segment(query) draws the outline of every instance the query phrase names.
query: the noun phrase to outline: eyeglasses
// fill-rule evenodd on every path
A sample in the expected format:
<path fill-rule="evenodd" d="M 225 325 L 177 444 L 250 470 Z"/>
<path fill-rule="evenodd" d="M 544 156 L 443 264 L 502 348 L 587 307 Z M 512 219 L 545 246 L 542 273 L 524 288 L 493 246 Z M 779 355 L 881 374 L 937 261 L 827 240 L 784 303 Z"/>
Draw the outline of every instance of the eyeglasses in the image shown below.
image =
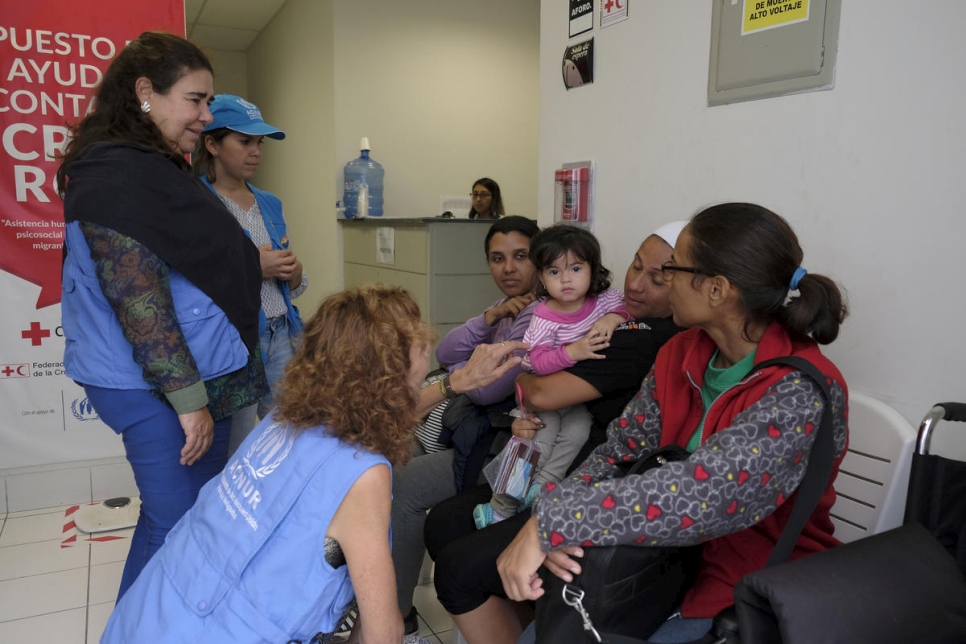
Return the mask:
<path fill-rule="evenodd" d="M 669 259 L 661 265 L 662 275 L 664 280 L 667 281 L 672 280 L 674 272 L 684 272 L 699 275 L 711 276 L 710 274 L 697 268 L 674 265 Z"/>
<path fill-rule="evenodd" d="M 469 195 L 474 199 L 486 199 L 492 197 L 492 194 L 488 192 L 473 192 Z"/>

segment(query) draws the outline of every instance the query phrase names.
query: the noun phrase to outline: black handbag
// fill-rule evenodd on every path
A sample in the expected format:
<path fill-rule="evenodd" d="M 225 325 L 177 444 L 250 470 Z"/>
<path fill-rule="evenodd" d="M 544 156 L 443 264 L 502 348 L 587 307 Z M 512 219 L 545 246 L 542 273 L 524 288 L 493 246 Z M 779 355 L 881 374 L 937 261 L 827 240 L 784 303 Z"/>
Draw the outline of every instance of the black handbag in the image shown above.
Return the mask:
<path fill-rule="evenodd" d="M 966 583 L 953 558 L 920 523 L 909 524 L 777 566 L 768 567 L 745 576 L 734 589 L 741 644 L 808 644 L 819 642 L 830 644 L 872 642 L 879 644 L 936 643 L 960 644 L 966 640 Z"/>
<path fill-rule="evenodd" d="M 585 547 L 580 572 L 569 584 L 544 568 L 539 569 L 545 593 L 536 603 L 536 631 L 538 643 L 572 643 L 601 641 L 592 634 L 593 629 L 616 634 L 632 635 L 652 632 L 670 615 L 694 580 L 700 559 L 701 546 L 680 548 L 627 546 Z M 687 451 L 675 444 L 654 451 L 633 463 L 625 464 L 625 475 L 642 473 L 671 461 L 684 460 L 689 456 Z"/>
<path fill-rule="evenodd" d="M 685 548 L 665 548 L 630 546 L 584 548 L 585 556 L 581 562 L 582 572 L 571 584 L 567 584 L 545 569 L 540 570 L 546 592 L 536 603 L 537 644 L 555 644 L 559 642 L 603 642 L 612 644 L 638 642 L 655 631 L 679 603 L 695 578 L 700 559 L 700 546 Z M 787 364 L 813 380 L 820 389 L 826 402 L 806 469 L 787 523 L 768 560 L 767 566 L 788 561 L 800 534 L 821 498 L 831 474 L 834 452 L 830 389 L 825 375 L 807 360 L 796 356 L 784 356 L 763 361 L 755 365 L 751 371 L 778 364 Z M 642 472 L 671 460 L 684 460 L 690 455 L 680 447 L 670 446 L 652 453 L 634 464 L 628 474 Z M 698 642 L 715 641 L 720 639 L 709 635 Z M 722 622 L 733 623 L 733 618 Z"/>
<path fill-rule="evenodd" d="M 912 466 L 904 526 L 798 560 L 749 574 L 735 587 L 736 611 L 742 644 L 772 643 L 799 644 L 807 642 L 966 643 L 966 463 L 927 453 L 930 425 L 939 419 L 966 422 L 966 406 L 956 403 L 943 403 L 933 408 L 924 420 Z"/>

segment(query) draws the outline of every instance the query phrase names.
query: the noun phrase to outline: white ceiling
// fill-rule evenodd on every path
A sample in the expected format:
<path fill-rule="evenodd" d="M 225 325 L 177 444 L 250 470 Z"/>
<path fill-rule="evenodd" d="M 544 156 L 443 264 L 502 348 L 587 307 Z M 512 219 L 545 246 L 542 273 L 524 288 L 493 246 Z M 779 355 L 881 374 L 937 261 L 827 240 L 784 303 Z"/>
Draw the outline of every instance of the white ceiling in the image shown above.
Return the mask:
<path fill-rule="evenodd" d="M 187 37 L 205 48 L 245 52 L 282 6 L 286 0 L 185 0 L 186 26 Z"/>

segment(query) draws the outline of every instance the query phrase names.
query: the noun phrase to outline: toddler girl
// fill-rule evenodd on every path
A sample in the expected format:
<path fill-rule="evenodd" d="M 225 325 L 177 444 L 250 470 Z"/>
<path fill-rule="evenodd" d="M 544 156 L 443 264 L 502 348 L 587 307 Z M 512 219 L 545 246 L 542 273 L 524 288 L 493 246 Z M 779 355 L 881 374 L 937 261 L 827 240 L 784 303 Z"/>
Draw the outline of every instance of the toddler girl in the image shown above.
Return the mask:
<path fill-rule="evenodd" d="M 538 375 L 546 375 L 572 366 L 581 360 L 605 358 L 596 352 L 606 348 L 616 327 L 631 318 L 624 306 L 622 293 L 610 287 L 610 271 L 602 266 L 599 241 L 588 230 L 568 225 L 556 225 L 540 232 L 531 240 L 530 259 L 539 275 L 538 297 L 546 297 L 535 309 L 528 329 L 522 340 L 531 346 L 522 366 Z M 476 506 L 472 515 L 478 529 L 499 521 L 532 504 L 544 483 L 561 479 L 589 436 L 591 419 L 584 405 L 575 405 L 556 411 L 539 413 L 539 420 L 544 426 L 534 438 L 541 450 L 533 481 L 523 501 L 507 495 L 494 494 L 490 502 Z M 517 400 L 522 409 L 525 401 Z"/>

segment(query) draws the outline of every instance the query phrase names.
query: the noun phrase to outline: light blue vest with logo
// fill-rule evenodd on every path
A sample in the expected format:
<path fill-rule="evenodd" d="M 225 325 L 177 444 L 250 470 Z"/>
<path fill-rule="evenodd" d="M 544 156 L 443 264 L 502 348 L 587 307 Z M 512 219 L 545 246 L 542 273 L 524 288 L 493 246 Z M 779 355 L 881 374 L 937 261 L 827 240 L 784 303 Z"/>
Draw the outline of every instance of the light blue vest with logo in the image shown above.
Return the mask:
<path fill-rule="evenodd" d="M 389 463 L 385 458 L 327 435 L 324 426 L 296 432 L 273 421 L 270 414 L 243 442 L 222 473 L 204 486 L 195 505 L 170 532 L 166 541 L 116 607 L 101 640 L 102 644 L 141 642 L 268 642 L 309 641 L 315 634 L 332 632 L 354 596 L 346 564 L 334 569 L 324 559 L 324 536 L 338 507 L 353 484 L 369 467 Z"/>
<path fill-rule="evenodd" d="M 124 336 L 122 328 L 99 284 L 89 247 L 78 222 L 72 222 L 65 227 L 65 241 L 68 251 L 63 268 L 62 291 L 62 323 L 65 339 L 64 365 L 67 376 L 80 383 L 112 389 L 152 389 L 144 379 L 142 368 L 135 362 L 131 345 Z M 208 380 L 238 370 L 247 364 L 249 354 L 237 330 L 218 305 L 183 276 L 172 269 L 169 274 L 170 289 L 177 318 L 189 349 L 196 362 L 202 380 Z"/>
<path fill-rule="evenodd" d="M 287 227 L 284 219 L 281 200 L 273 194 L 254 187 L 249 183 L 245 183 L 255 196 L 262 216 L 263 222 L 270 238 L 273 250 L 288 250 L 290 244 L 287 234 Z M 298 308 L 292 303 L 291 290 L 287 281 L 276 278 L 275 281 L 283 297 L 286 308 L 286 319 L 289 335 L 293 338 L 300 334 L 303 324 Z M 264 333 L 267 325 L 267 318 L 263 309 L 259 310 L 259 334 Z M 200 179 L 213 193 L 218 194 L 206 176 L 202 175 Z M 245 230 L 246 234 L 251 238 L 251 231 Z M 267 360 L 268 356 L 263 354 L 263 360 Z"/>

